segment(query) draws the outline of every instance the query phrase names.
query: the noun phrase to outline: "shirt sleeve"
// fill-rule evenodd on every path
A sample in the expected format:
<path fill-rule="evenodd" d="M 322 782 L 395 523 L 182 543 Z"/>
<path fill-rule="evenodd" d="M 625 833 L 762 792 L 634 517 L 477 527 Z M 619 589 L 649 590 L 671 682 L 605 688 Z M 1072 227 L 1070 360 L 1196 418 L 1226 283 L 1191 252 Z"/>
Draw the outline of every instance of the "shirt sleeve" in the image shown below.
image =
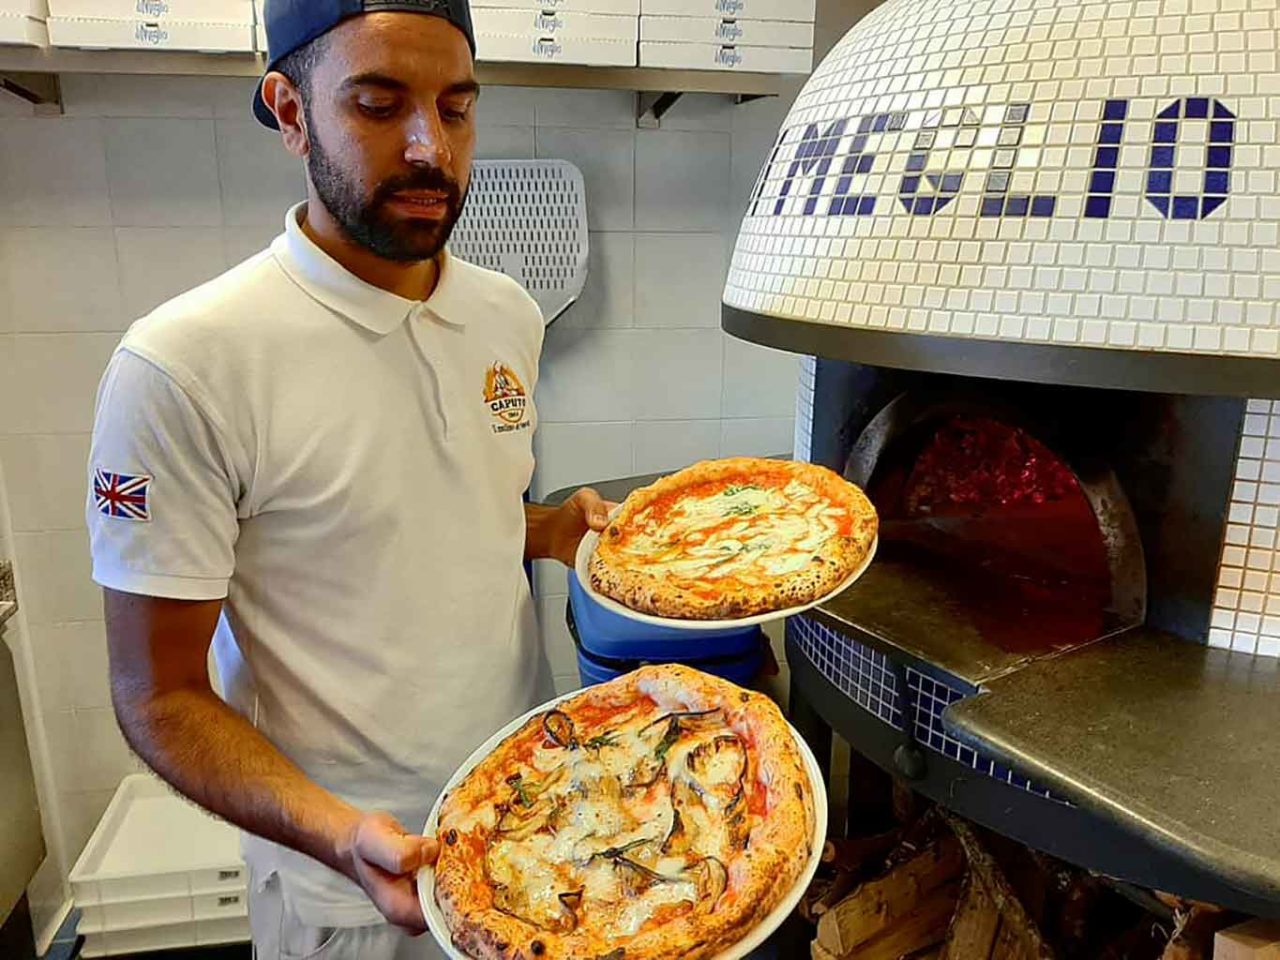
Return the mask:
<path fill-rule="evenodd" d="M 232 459 L 213 421 L 163 369 L 123 347 L 114 354 L 99 388 L 88 472 L 89 487 L 86 511 L 95 581 L 104 587 L 129 593 L 184 600 L 224 599 L 234 567 L 234 549 L 238 533 L 237 503 L 240 489 Z"/>

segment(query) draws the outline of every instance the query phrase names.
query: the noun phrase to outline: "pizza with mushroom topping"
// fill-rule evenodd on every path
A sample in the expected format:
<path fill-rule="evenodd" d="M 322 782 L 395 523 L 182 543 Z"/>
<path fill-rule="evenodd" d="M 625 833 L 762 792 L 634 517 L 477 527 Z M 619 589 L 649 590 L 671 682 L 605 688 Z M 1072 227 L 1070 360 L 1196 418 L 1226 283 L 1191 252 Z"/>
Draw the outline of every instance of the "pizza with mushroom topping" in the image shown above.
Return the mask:
<path fill-rule="evenodd" d="M 831 593 L 861 568 L 874 546 L 878 524 L 875 509 L 860 489 L 829 469 L 815 464 L 751 458 L 733 458 L 699 463 L 632 493 L 602 535 L 588 566 L 592 588 L 638 612 L 676 619 L 738 619 L 807 605 Z"/>
<path fill-rule="evenodd" d="M 537 956 L 565 960 L 641 960 L 710 958 L 741 939 L 788 895 L 810 859 L 815 823 L 813 787 L 789 725 L 771 700 L 685 666 L 651 666 L 587 690 L 528 720 L 475 767 L 442 802 L 438 824 L 440 854 L 435 869 L 435 896 L 457 948 L 476 960 L 528 960 Z"/>

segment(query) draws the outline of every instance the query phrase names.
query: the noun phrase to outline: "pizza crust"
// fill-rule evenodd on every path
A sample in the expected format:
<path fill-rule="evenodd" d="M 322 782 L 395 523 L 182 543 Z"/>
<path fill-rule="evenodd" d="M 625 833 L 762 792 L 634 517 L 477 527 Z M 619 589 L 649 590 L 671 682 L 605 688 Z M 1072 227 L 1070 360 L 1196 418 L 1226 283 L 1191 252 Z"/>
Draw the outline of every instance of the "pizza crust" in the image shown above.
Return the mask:
<path fill-rule="evenodd" d="M 825 467 L 805 463 L 747 458 L 702 462 L 634 492 L 602 534 L 588 567 L 594 590 L 640 612 L 673 619 L 737 619 L 803 606 L 830 593 L 857 571 L 872 550 L 878 526 L 875 510 L 862 491 Z M 696 575 L 673 574 L 645 563 L 634 547 L 640 529 L 653 526 L 651 507 L 668 502 L 686 491 L 723 484 L 762 482 L 776 489 L 786 489 L 791 483 L 801 484 L 848 517 L 847 527 L 813 548 L 808 562 L 799 570 L 772 577 L 710 579 Z"/>
<path fill-rule="evenodd" d="M 613 907 L 594 906 L 569 929 L 550 929 L 548 924 L 536 924 L 502 909 L 488 858 L 498 840 L 497 827 L 513 775 L 529 776 L 557 750 L 546 745 L 547 714 L 539 714 L 502 742 L 442 802 L 439 824 L 440 856 L 436 866 L 436 898 L 458 949 L 477 960 L 530 960 L 539 956 L 567 960 L 657 960 L 679 956 L 691 960 L 710 958 L 740 940 L 788 895 L 810 859 L 815 825 L 814 789 L 789 726 L 772 700 L 681 665 L 647 667 L 559 703 L 555 711 L 569 718 L 582 736 L 668 716 L 716 714 L 744 746 L 743 789 L 753 792 L 747 806 L 745 849 L 733 845 L 720 854 L 726 874 L 724 890 L 712 902 L 676 903 L 669 917 L 655 916 L 629 936 L 619 932 L 625 925 Z"/>

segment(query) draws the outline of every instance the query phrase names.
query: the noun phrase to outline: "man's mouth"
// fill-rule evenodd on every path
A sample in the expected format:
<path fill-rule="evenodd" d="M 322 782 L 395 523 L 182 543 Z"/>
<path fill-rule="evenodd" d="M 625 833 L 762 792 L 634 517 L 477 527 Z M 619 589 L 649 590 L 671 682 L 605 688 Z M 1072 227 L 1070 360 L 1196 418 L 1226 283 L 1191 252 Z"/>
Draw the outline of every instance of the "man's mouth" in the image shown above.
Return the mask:
<path fill-rule="evenodd" d="M 403 213 L 413 216 L 427 217 L 435 219 L 446 215 L 450 207 L 450 199 L 448 193 L 441 191 L 419 190 L 397 191 L 389 197 L 389 203 Z"/>

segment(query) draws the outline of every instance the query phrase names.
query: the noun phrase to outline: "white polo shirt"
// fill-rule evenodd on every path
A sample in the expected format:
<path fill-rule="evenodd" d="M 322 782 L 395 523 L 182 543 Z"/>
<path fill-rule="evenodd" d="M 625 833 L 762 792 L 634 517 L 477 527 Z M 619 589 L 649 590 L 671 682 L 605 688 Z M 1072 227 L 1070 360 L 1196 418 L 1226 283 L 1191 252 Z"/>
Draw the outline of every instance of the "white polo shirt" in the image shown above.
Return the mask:
<path fill-rule="evenodd" d="M 532 475 L 533 402 L 544 325 L 536 304 L 514 281 L 445 255 L 435 292 L 424 303 L 406 300 L 360 281 L 321 251 L 299 227 L 300 205 L 269 249 L 135 323 L 113 356 L 98 392 L 87 514 L 97 583 L 129 593 L 195 600 L 226 599 L 213 647 L 227 700 L 314 780 L 361 808 L 390 810 L 409 830 L 420 830 L 436 795 L 458 764 L 493 731 L 537 702 L 550 689 L 522 559 L 526 532 L 521 498 Z M 248 836 L 245 855 L 258 871 L 278 870 L 287 896 L 305 923 L 334 927 L 378 922 L 380 916 L 356 886 L 311 859 Z"/>

